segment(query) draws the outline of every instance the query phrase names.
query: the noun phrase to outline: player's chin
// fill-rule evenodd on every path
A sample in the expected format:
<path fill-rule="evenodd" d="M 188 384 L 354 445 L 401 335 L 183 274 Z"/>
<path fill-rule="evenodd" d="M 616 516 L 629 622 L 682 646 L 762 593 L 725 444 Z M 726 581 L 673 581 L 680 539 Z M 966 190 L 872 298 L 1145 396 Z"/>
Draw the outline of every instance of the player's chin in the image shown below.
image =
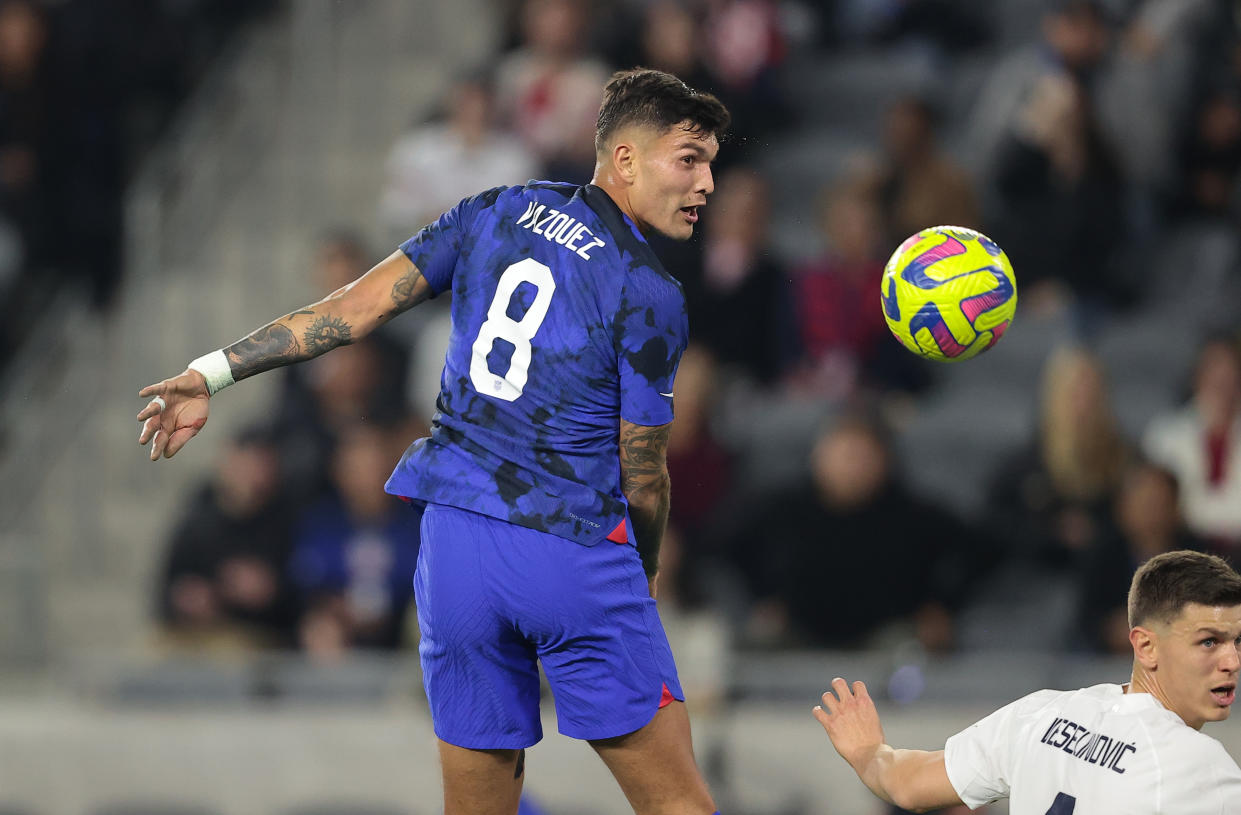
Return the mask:
<path fill-rule="evenodd" d="M 681 219 L 675 219 L 658 230 L 664 237 L 678 241 L 684 241 L 688 240 L 693 236 L 694 230 L 694 224 Z"/>

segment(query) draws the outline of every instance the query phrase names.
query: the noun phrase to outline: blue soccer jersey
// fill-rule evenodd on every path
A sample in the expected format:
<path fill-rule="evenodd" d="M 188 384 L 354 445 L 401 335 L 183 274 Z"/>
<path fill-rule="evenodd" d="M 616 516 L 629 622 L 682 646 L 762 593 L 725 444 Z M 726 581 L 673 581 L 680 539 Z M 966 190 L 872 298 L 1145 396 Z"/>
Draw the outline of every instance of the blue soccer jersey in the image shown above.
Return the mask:
<path fill-rule="evenodd" d="M 386 484 L 388 492 L 420 501 L 460 507 L 593 546 L 625 520 L 627 505 L 620 488 L 619 425 L 621 420 L 654 427 L 672 421 L 673 379 L 687 340 L 687 316 L 680 284 L 666 272 L 635 226 L 599 187 L 533 182 L 523 187 L 495 188 L 462 202 L 400 246 L 437 293 L 452 289 L 452 329 L 431 436 L 413 443 Z"/>

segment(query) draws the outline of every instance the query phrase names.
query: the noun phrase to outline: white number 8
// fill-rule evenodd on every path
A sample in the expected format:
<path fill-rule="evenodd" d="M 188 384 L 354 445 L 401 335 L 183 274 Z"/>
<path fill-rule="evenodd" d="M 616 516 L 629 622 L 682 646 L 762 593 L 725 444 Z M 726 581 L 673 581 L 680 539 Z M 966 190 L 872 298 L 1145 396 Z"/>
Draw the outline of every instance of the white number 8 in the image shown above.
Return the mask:
<path fill-rule="evenodd" d="M 531 342 L 546 316 L 556 286 L 549 267 L 531 258 L 526 258 L 507 267 L 499 279 L 496 291 L 478 335 L 472 346 L 470 377 L 474 387 L 480 393 L 510 402 L 521 396 L 527 381 L 532 349 Z M 520 320 L 513 320 L 507 313 L 513 294 L 522 282 L 533 284 L 536 290 L 534 301 Z M 497 338 L 506 340 L 514 346 L 508 369 L 501 375 L 494 374 L 488 366 L 487 359 Z"/>

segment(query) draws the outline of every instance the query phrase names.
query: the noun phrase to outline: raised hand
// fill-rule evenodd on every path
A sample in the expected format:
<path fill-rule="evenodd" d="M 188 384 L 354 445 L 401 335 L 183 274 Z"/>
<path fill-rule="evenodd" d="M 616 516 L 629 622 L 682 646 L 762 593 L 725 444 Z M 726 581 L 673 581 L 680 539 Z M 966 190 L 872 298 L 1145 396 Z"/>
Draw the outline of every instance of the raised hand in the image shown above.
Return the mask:
<path fill-rule="evenodd" d="M 885 741 L 877 710 L 862 681 L 853 682 L 852 690 L 844 679 L 838 677 L 831 681 L 835 694 L 830 690 L 822 694 L 822 705 L 813 708 L 813 714 L 824 728 L 837 751 L 855 769 L 865 765 Z"/>
<path fill-rule="evenodd" d="M 140 446 L 151 442 L 150 459 L 156 462 L 160 457 L 171 458 L 204 426 L 208 418 L 209 396 L 204 376 L 197 371 L 188 369 L 179 376 L 142 388 L 138 395 L 152 400 L 137 415 L 137 420 L 143 424 L 138 440 Z"/>

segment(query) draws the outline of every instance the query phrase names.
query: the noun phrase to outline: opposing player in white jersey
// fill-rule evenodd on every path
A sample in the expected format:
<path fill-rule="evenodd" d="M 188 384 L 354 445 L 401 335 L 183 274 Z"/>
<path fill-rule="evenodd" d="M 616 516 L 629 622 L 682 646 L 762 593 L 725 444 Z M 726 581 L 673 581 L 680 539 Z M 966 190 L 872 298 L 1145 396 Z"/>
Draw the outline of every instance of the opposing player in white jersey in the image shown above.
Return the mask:
<path fill-rule="evenodd" d="M 964 803 L 973 808 L 1008 797 L 1011 815 L 1100 815 L 1104 813 L 1190 815 L 1241 813 L 1241 770 L 1219 742 L 1199 731 L 1206 722 L 1226 720 L 1235 697 L 1241 658 L 1241 578 L 1222 558 L 1179 550 L 1154 557 L 1138 568 L 1129 591 L 1128 610 L 1134 659 L 1131 681 L 1127 685 L 1104 684 L 1073 691 L 1041 690 L 1010 704 L 949 739 L 943 751 L 896 750 L 885 742 L 877 711 L 863 683 L 836 678 L 814 713 L 840 754 L 877 796 L 902 808 L 919 811 Z"/>

